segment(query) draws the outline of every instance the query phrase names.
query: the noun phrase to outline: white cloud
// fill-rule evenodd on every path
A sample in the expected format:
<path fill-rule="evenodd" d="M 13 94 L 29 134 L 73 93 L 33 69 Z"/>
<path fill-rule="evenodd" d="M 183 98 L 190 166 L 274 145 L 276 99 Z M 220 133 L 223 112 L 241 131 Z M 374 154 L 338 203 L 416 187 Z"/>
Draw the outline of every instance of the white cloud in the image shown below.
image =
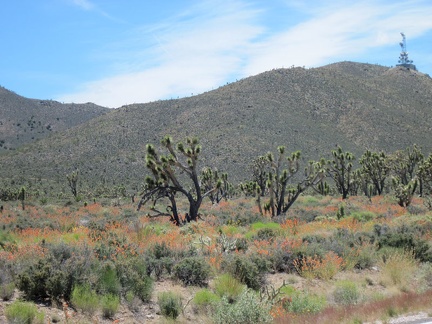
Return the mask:
<path fill-rule="evenodd" d="M 94 8 L 94 4 L 87 0 L 72 0 L 72 3 L 77 6 L 85 10 L 92 10 Z"/>
<path fill-rule="evenodd" d="M 317 1 L 308 7 L 300 5 L 299 1 L 287 1 L 287 14 L 294 4 L 304 12 L 308 10 L 309 19 L 277 33 L 272 33 L 271 24 L 257 23 L 264 12 L 241 1 L 220 4 L 220 1 L 206 1 L 175 17 L 158 25 L 140 27 L 131 33 L 129 39 L 116 45 L 117 51 L 110 51 L 116 60 L 113 66 L 116 74 L 111 77 L 83 84 L 78 92 L 60 96 L 61 101 L 85 102 L 89 101 L 106 106 L 115 107 L 136 102 L 146 102 L 166 98 L 200 93 L 221 85 L 232 79 L 256 74 L 274 68 L 291 65 L 312 67 L 328 63 L 335 58 L 346 57 L 367 51 L 372 48 L 396 44 L 400 41 L 399 31 L 405 31 L 412 39 L 432 29 L 432 7 L 423 1 L 411 1 L 392 3 L 371 0 L 354 3 L 341 1 L 329 7 L 326 1 Z M 74 0 L 85 5 L 87 0 Z M 136 44 L 147 44 L 142 48 Z"/>

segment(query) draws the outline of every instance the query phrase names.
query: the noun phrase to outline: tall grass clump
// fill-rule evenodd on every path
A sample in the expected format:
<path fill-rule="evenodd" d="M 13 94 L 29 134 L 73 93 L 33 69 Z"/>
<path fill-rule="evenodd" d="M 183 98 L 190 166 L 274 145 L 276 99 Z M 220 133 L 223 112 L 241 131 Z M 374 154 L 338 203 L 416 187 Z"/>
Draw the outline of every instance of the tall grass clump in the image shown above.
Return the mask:
<path fill-rule="evenodd" d="M 45 313 L 38 311 L 36 305 L 30 302 L 15 301 L 15 302 L 5 307 L 5 315 L 8 323 L 19 324 L 44 324 Z"/>
<path fill-rule="evenodd" d="M 398 249 L 387 249 L 383 255 L 380 263 L 380 267 L 382 270 L 382 282 L 385 284 L 392 284 L 402 286 L 406 285 L 409 281 L 411 279 L 412 275 L 417 268 L 417 262 L 412 252 L 404 250 Z"/>
<path fill-rule="evenodd" d="M 87 314 L 92 315 L 96 312 L 99 307 L 99 298 L 95 291 L 91 290 L 90 286 L 86 285 L 78 285 L 74 287 L 71 296 L 71 302 L 74 307 L 81 310 L 82 312 Z"/>
<path fill-rule="evenodd" d="M 216 293 L 219 297 L 226 297 L 230 303 L 234 302 L 242 292 L 245 287 L 239 280 L 235 278 L 230 274 L 226 273 L 216 278 L 214 282 L 214 289 Z"/>

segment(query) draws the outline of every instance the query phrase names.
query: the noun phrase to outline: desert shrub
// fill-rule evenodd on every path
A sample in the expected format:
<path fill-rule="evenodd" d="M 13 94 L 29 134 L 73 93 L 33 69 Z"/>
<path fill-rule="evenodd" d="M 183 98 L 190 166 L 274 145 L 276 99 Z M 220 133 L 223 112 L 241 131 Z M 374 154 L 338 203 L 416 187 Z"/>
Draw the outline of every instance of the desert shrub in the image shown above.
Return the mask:
<path fill-rule="evenodd" d="M 408 283 L 414 271 L 417 267 L 417 263 L 414 256 L 412 252 L 399 249 L 385 249 L 387 250 L 381 251 L 382 255 L 382 260 L 380 264 L 381 271 L 382 275 L 382 281 L 387 284 L 393 284 L 402 286 Z"/>
<path fill-rule="evenodd" d="M 376 218 L 376 216 L 373 212 L 367 211 L 358 211 L 360 212 L 355 212 L 350 215 L 356 220 L 360 222 L 367 222 L 372 220 Z"/>
<path fill-rule="evenodd" d="M 226 297 L 222 298 L 221 302 L 216 305 L 214 314 L 213 315 L 213 319 L 216 324 L 226 324 L 249 323 L 272 323 L 272 318 L 269 313 L 270 311 L 271 305 L 261 301 L 254 291 L 246 288 L 235 303 L 231 304 Z"/>
<path fill-rule="evenodd" d="M 215 304 L 219 302 L 220 301 L 220 297 L 208 289 L 204 288 L 196 292 L 192 301 L 193 303 L 193 308 L 195 312 L 200 312 L 208 313 L 214 308 Z"/>
<path fill-rule="evenodd" d="M 352 305 L 357 304 L 360 298 L 360 293 L 357 286 L 354 282 L 350 281 L 341 281 L 336 284 L 336 287 L 333 293 L 333 296 L 336 303 L 343 305 Z"/>
<path fill-rule="evenodd" d="M 294 263 L 293 263 L 296 257 L 293 252 L 289 249 L 282 247 L 284 246 L 277 245 L 276 249 L 273 252 L 270 256 L 269 260 L 271 264 L 272 269 L 277 272 L 285 272 L 290 273 L 294 271 L 295 271 Z"/>
<path fill-rule="evenodd" d="M 79 249 L 73 249 L 62 243 L 55 245 L 48 245 L 47 248 L 48 255 L 44 258 L 37 259 L 30 262 L 18 273 L 16 281 L 17 288 L 23 292 L 26 299 L 31 300 L 36 300 L 48 298 L 58 301 L 62 299 L 69 299 L 73 286 L 77 283 L 83 283 L 91 281 L 91 283 L 97 279 L 97 275 L 95 271 L 97 264 L 91 250 L 86 247 Z"/>
<path fill-rule="evenodd" d="M 29 302 L 15 301 L 15 302 L 5 307 L 5 315 L 9 323 L 24 324 L 43 324 L 44 322 L 45 315 L 43 312 L 39 312 L 35 304 Z"/>
<path fill-rule="evenodd" d="M 247 251 L 248 247 L 248 240 L 245 238 L 241 237 L 236 239 L 235 246 L 237 251 Z"/>
<path fill-rule="evenodd" d="M 80 310 L 84 313 L 91 315 L 93 315 L 99 307 L 99 296 L 87 285 L 78 285 L 74 287 L 71 296 L 71 303 L 75 308 Z"/>
<path fill-rule="evenodd" d="M 117 312 L 119 307 L 120 301 L 119 296 L 117 295 L 109 294 L 107 295 L 103 295 L 101 299 L 101 303 L 102 313 L 105 318 L 112 318 Z"/>
<path fill-rule="evenodd" d="M 221 266 L 224 271 L 226 271 L 236 278 L 242 283 L 246 284 L 250 288 L 255 290 L 259 290 L 263 285 L 265 283 L 264 272 L 261 272 L 259 267 L 248 256 L 242 255 L 227 255 L 222 261 Z"/>
<path fill-rule="evenodd" d="M 170 292 L 163 292 L 158 295 L 158 305 L 160 309 L 161 314 L 165 317 L 173 319 L 176 319 L 180 314 L 182 310 L 182 304 L 181 295 L 173 292 L 168 291 Z"/>
<path fill-rule="evenodd" d="M 245 288 L 243 284 L 238 280 L 231 275 L 227 273 L 228 274 L 223 274 L 215 279 L 214 284 L 214 289 L 216 293 L 219 297 L 226 297 L 230 303 L 234 302 Z"/>
<path fill-rule="evenodd" d="M 127 291 L 124 297 L 126 304 L 131 311 L 136 312 L 138 311 L 141 304 L 141 300 L 131 291 Z"/>
<path fill-rule="evenodd" d="M 262 228 L 258 230 L 254 238 L 256 240 L 273 242 L 275 238 L 277 235 L 275 230 L 271 228 Z"/>
<path fill-rule="evenodd" d="M 273 222 L 256 222 L 252 224 L 251 225 L 252 230 L 257 231 L 263 229 L 280 230 L 281 228 L 280 224 Z"/>
<path fill-rule="evenodd" d="M 208 263 L 204 259 L 197 257 L 189 257 L 182 260 L 174 266 L 173 270 L 175 278 L 181 281 L 185 285 L 206 286 L 210 273 L 210 267 Z"/>
<path fill-rule="evenodd" d="M 432 262 L 432 252 L 430 247 L 427 241 L 420 238 L 421 233 L 415 228 L 410 228 L 406 226 L 403 226 L 397 229 L 391 230 L 382 235 L 378 239 L 378 244 L 380 249 L 387 246 L 388 247 L 400 248 L 412 251 L 417 259 L 423 262 Z"/>
<path fill-rule="evenodd" d="M 141 258 L 136 257 L 132 258 L 128 258 L 124 260 L 120 260 L 116 263 L 116 267 L 118 275 L 119 280 L 122 286 L 123 294 L 131 293 L 138 298 L 144 302 L 148 302 L 151 298 L 153 291 L 153 281 L 151 277 L 147 275 L 147 267 L 144 261 Z"/>
<path fill-rule="evenodd" d="M 11 299 L 12 298 L 14 293 L 15 285 L 13 282 L 8 282 L 10 283 L 1 283 L 0 286 L 0 297 L 3 301 L 7 301 Z"/>
<path fill-rule="evenodd" d="M 120 294 L 121 286 L 120 281 L 117 275 L 117 272 L 114 266 L 110 263 L 105 263 L 99 271 L 99 279 L 97 285 L 97 289 L 98 293 L 103 295 L 105 294 L 118 295 Z"/>
<path fill-rule="evenodd" d="M 326 300 L 324 296 L 319 296 L 314 294 L 295 292 L 289 299 L 285 301 L 283 305 L 284 309 L 288 312 L 299 314 L 306 313 L 317 313 L 324 309 L 326 305 Z"/>
<path fill-rule="evenodd" d="M 310 279 L 315 278 L 325 280 L 331 279 L 342 269 L 344 260 L 331 251 L 321 258 L 317 256 L 311 257 L 306 257 L 294 260 L 294 265 L 299 275 L 305 278 L 309 278 Z"/>

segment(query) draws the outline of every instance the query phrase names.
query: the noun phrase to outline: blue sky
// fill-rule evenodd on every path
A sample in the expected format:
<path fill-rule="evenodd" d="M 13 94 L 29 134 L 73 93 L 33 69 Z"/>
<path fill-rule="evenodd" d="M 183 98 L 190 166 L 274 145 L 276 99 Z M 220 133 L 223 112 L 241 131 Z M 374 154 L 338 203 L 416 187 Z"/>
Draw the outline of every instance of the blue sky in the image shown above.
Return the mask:
<path fill-rule="evenodd" d="M 428 0 L 307 1 L 295 0 L 171 0 L 3 0 L 0 12 L 0 85 L 26 97 L 58 100 L 64 102 L 92 102 L 109 107 L 119 107 L 128 104 L 188 96 L 214 89 L 229 82 L 276 68 L 295 66 L 315 67 L 346 60 L 390 66 L 396 65 L 400 51 L 401 31 L 406 34 L 409 55 L 421 72 L 432 75 L 432 2 Z"/>

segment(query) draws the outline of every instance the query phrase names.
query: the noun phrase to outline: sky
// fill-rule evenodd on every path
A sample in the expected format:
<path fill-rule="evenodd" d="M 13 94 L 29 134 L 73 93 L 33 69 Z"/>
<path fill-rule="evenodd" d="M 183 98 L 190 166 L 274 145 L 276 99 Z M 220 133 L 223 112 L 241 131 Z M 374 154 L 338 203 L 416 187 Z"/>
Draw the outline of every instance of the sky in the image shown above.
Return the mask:
<path fill-rule="evenodd" d="M 363 1 L 283 0 L 43 0 L 3 0 L 0 9 L 0 85 L 25 97 L 78 103 L 91 102 L 107 107 L 116 108 L 123 105 L 190 96 L 212 90 L 231 82 L 277 68 L 296 66 L 311 68 L 342 61 L 351 61 L 384 65 L 389 67 L 398 64 L 402 31 L 407 37 L 407 52 L 419 71 L 432 75 L 432 0 L 367 0 Z"/>

